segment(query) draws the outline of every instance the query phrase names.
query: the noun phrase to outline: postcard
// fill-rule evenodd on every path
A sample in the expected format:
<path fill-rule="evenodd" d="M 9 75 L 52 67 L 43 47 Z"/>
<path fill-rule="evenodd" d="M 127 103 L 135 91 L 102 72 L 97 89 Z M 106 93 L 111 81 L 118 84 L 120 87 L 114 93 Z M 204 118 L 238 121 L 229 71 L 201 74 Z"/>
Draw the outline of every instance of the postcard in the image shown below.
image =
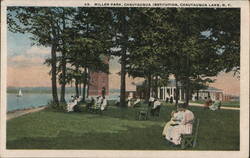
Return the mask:
<path fill-rule="evenodd" d="M 132 157 L 138 158 L 165 157 L 213 157 L 218 154 L 222 157 L 249 157 L 249 21 L 249 2 L 244 0 L 240 1 L 162 1 L 158 0 L 150 1 L 104 1 L 98 0 L 88 1 L 74 0 L 69 1 L 61 0 L 46 1 L 18 0 L 2 0 L 1 5 L 1 112 L 0 140 L 1 157 Z"/>

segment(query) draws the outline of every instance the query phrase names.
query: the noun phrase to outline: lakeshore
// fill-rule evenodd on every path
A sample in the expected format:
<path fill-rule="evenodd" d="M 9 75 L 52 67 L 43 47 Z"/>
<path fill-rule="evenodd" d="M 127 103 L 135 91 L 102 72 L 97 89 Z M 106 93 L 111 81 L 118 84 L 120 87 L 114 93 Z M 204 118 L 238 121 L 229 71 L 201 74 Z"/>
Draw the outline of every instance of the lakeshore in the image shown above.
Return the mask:
<path fill-rule="evenodd" d="M 28 114 L 35 112 L 37 112 L 45 109 L 47 106 L 43 105 L 42 106 L 29 108 L 25 109 L 20 109 L 8 112 L 7 113 L 7 120 L 8 120 L 18 117 Z"/>

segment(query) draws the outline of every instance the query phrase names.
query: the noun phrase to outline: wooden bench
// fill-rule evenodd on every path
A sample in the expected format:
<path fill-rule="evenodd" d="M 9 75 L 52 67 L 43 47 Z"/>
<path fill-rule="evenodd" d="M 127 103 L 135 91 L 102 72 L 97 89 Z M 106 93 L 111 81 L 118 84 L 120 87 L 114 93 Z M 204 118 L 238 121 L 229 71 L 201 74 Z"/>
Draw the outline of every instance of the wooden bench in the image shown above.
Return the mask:
<path fill-rule="evenodd" d="M 199 119 L 195 119 L 193 124 L 192 133 L 190 134 L 182 134 L 181 137 L 181 149 L 184 149 L 188 147 L 193 147 L 193 148 L 195 147 L 197 143 L 197 139 L 199 126 L 199 121 L 200 121 Z"/>
<path fill-rule="evenodd" d="M 150 109 L 148 107 L 144 106 L 145 107 L 140 107 L 137 109 L 136 110 L 136 116 L 135 114 L 136 120 L 147 120 L 150 112 Z"/>
<path fill-rule="evenodd" d="M 140 111 L 136 111 L 136 120 L 147 120 L 148 118 L 148 111 L 144 110 L 138 110 Z"/>
<path fill-rule="evenodd" d="M 152 117 L 157 116 L 159 117 L 160 116 L 160 112 L 161 106 L 156 107 L 155 109 L 151 109 L 150 114 L 151 112 L 151 116 L 154 116 Z"/>

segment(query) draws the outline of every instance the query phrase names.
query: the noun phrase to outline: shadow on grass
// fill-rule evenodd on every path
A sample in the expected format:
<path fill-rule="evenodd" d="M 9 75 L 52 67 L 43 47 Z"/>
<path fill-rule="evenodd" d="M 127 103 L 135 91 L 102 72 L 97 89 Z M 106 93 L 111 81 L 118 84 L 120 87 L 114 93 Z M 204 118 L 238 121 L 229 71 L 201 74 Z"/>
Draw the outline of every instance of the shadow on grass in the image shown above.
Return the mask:
<path fill-rule="evenodd" d="M 178 150 L 180 147 L 173 147 L 167 144 L 165 140 L 158 131 L 162 131 L 162 127 L 158 126 L 151 126 L 147 128 L 134 128 L 128 127 L 128 131 L 122 131 L 118 133 L 87 133 L 80 135 L 77 133 L 61 130 L 56 137 L 47 138 L 41 137 L 35 137 L 23 138 L 7 142 L 7 149 L 72 149 L 76 149 L 105 150 L 164 150 Z M 159 133 L 156 137 L 155 133 Z"/>
<path fill-rule="evenodd" d="M 89 114 L 88 118 L 93 118 L 104 117 L 102 116 L 108 117 L 117 118 L 125 120 L 135 120 L 136 118 L 136 111 L 138 111 L 141 109 L 139 108 L 123 108 L 112 106 L 111 106 L 107 109 L 109 110 L 104 111 L 103 114 L 93 114 L 85 111 L 81 113 L 84 114 Z M 175 108 L 176 107 L 172 106 L 167 107 L 165 106 L 161 108 L 160 114 L 159 118 L 158 116 L 150 116 L 149 115 L 148 120 L 153 121 L 166 121 L 170 119 L 170 117 L 171 111 L 175 109 Z"/>

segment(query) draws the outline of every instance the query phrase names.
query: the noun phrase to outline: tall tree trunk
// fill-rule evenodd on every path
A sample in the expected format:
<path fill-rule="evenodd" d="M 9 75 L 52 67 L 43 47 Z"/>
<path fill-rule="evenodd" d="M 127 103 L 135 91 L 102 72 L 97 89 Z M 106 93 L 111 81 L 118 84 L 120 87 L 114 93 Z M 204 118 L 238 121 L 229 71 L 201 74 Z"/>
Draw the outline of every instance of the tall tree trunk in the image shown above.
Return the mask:
<path fill-rule="evenodd" d="M 62 41 L 63 46 L 62 55 L 62 62 L 61 60 L 62 64 L 61 62 L 62 66 L 62 76 L 61 80 L 62 78 L 61 83 L 61 95 L 60 102 L 64 103 L 66 102 L 65 99 L 65 93 L 66 77 L 66 52 L 67 50 L 65 48 L 65 41 L 63 36 Z M 65 18 L 64 9 L 63 12 L 63 31 L 65 30 L 66 26 L 65 22 Z"/>
<path fill-rule="evenodd" d="M 155 81 L 155 85 L 154 90 L 155 88 L 154 92 L 155 94 L 155 98 L 158 98 L 158 76 L 156 76 Z"/>
<path fill-rule="evenodd" d="M 80 81 L 79 86 L 79 96 L 83 95 L 82 94 L 82 92 L 81 89 L 82 91 L 81 87 L 82 83 Z"/>
<path fill-rule="evenodd" d="M 84 80 L 83 85 L 82 96 L 82 98 L 83 96 L 82 101 L 85 102 L 86 92 L 87 78 L 87 69 L 85 65 L 84 70 Z"/>
<path fill-rule="evenodd" d="M 62 55 L 62 76 L 61 80 L 62 78 L 61 85 L 61 95 L 60 102 L 65 103 L 66 102 L 65 99 L 65 92 L 66 78 L 66 65 L 65 52 L 63 52 Z"/>
<path fill-rule="evenodd" d="M 75 84 L 76 97 L 79 97 L 79 93 L 78 84 L 78 79 L 76 79 Z"/>
<path fill-rule="evenodd" d="M 122 51 L 121 60 L 121 75 L 120 92 L 120 106 L 122 107 L 126 107 L 126 95 L 125 97 L 126 89 L 126 61 L 127 55 L 126 57 L 127 50 L 128 34 L 126 18 L 127 13 L 127 9 L 124 9 L 122 13 L 123 13 L 122 21 L 123 37 Z"/>
<path fill-rule="evenodd" d="M 88 77 L 87 88 L 87 96 L 85 97 L 89 98 L 89 89 L 91 77 L 90 75 L 90 71 L 88 71 L 88 75 L 89 73 Z"/>
<path fill-rule="evenodd" d="M 151 84 L 152 76 L 150 75 L 148 75 L 147 79 L 148 77 L 147 81 L 148 80 L 147 90 L 146 95 L 146 102 L 150 103 L 149 102 L 149 100 L 151 92 Z"/>
<path fill-rule="evenodd" d="M 179 95 L 179 91 L 178 80 L 179 82 L 177 75 L 175 75 L 176 86 L 175 97 L 175 105 L 177 106 L 178 105 Z"/>
<path fill-rule="evenodd" d="M 190 86 L 189 79 L 186 80 L 186 84 L 185 95 L 186 93 L 185 99 L 185 103 L 187 107 L 189 105 L 190 93 Z"/>
<path fill-rule="evenodd" d="M 78 86 L 79 82 L 78 77 L 79 76 L 75 77 L 75 85 L 76 97 L 79 97 L 79 91 Z M 80 71 L 79 70 L 79 67 L 77 65 L 76 67 L 76 72 Z"/>
<path fill-rule="evenodd" d="M 59 103 L 57 91 L 57 75 L 56 70 L 57 72 L 56 63 L 57 58 L 56 55 L 56 45 L 54 44 L 52 44 L 51 53 L 52 60 L 51 65 L 52 66 L 51 69 L 52 79 L 51 77 L 52 83 L 52 92 L 53 102 L 55 105 L 59 105 Z"/>
<path fill-rule="evenodd" d="M 126 50 L 123 50 L 123 54 L 121 58 L 121 77 L 120 92 L 120 105 L 121 107 L 125 107 L 126 105 L 126 100 L 125 96 L 126 88 L 126 71 L 125 69 L 126 63 L 125 59 L 126 61 Z"/>
<path fill-rule="evenodd" d="M 197 92 L 197 97 L 196 95 L 198 101 L 199 99 L 199 90 L 197 90 L 196 94 Z"/>
<path fill-rule="evenodd" d="M 185 101 L 186 106 L 190 105 L 189 104 L 190 94 L 190 78 L 189 80 L 190 74 L 190 58 L 188 52 L 186 55 L 186 65 L 187 73 L 185 79 L 185 88 L 186 86 L 185 92 L 186 96 Z M 189 32 L 189 29 L 188 30 Z"/>

